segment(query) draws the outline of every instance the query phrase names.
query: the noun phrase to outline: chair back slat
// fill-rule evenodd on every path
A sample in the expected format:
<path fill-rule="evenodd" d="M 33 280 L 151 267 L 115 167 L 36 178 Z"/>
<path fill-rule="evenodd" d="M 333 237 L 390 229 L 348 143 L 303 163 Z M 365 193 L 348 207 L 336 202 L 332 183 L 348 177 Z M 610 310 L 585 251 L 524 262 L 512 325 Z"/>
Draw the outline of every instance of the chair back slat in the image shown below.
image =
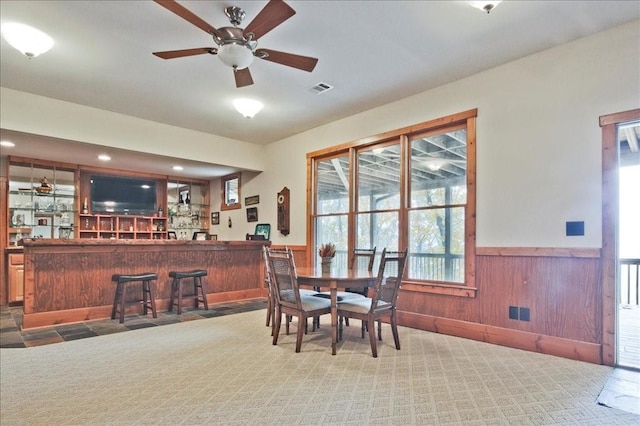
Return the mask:
<path fill-rule="evenodd" d="M 372 272 L 375 258 L 376 246 L 371 249 L 354 249 L 351 259 L 349 269 L 361 268 L 368 268 L 366 269 Z"/>
<path fill-rule="evenodd" d="M 374 294 L 372 298 L 371 311 L 378 309 L 386 309 L 390 306 L 394 309 L 396 303 L 405 269 L 407 254 L 407 250 L 397 252 L 384 249 L 381 257 L 376 284 L 374 288 Z"/>
<path fill-rule="evenodd" d="M 274 289 L 275 297 L 279 304 L 296 309 L 302 309 L 293 256 L 291 249 L 277 250 L 265 248 L 268 266 L 268 270 L 270 273 L 271 283 Z"/>

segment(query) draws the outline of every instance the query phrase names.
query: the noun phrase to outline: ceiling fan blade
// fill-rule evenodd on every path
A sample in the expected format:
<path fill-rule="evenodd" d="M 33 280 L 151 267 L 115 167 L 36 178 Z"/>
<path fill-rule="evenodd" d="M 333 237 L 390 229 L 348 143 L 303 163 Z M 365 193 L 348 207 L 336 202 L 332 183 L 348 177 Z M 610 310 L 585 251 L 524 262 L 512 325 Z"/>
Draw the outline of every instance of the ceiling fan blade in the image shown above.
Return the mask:
<path fill-rule="evenodd" d="M 153 0 L 157 3 L 201 29 L 210 34 L 214 34 L 219 35 L 218 30 L 190 11 L 183 6 L 179 4 L 173 0 Z"/>
<path fill-rule="evenodd" d="M 245 38 L 250 33 L 254 34 L 252 40 L 256 40 L 264 35 L 291 17 L 296 13 L 292 8 L 281 0 L 270 0 L 269 2 L 248 25 L 244 31 Z"/>
<path fill-rule="evenodd" d="M 255 53 L 256 56 L 262 59 L 309 72 L 313 71 L 319 59 L 315 58 L 267 49 L 257 49 Z"/>
<path fill-rule="evenodd" d="M 240 70 L 234 70 L 234 73 L 236 85 L 237 88 L 248 86 L 254 84 L 251 74 L 248 67 Z"/>
<path fill-rule="evenodd" d="M 163 59 L 171 59 L 176 58 L 196 55 L 209 53 L 212 54 L 217 54 L 217 48 L 207 47 L 201 47 L 203 48 L 198 48 L 178 50 L 157 52 L 153 52 L 153 56 L 154 55 Z"/>

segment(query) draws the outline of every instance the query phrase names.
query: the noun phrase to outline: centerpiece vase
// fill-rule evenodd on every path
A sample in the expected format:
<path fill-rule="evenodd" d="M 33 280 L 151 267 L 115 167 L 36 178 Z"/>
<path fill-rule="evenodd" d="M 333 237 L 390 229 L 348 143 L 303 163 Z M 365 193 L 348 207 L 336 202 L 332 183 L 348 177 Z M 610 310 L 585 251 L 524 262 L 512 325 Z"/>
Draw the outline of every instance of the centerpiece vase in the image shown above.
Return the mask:
<path fill-rule="evenodd" d="M 332 257 L 322 257 L 321 262 L 321 272 L 324 273 L 328 273 L 330 272 L 333 259 Z"/>

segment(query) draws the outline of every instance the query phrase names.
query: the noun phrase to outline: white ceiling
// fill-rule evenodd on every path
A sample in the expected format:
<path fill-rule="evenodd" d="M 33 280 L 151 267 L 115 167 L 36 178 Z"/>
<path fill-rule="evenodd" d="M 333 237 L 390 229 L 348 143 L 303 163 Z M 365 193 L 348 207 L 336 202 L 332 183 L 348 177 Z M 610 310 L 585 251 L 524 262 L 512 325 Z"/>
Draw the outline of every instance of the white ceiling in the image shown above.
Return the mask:
<path fill-rule="evenodd" d="M 297 14 L 261 38 L 259 47 L 320 58 L 312 74 L 257 58 L 250 67 L 255 85 L 236 89 L 231 69 L 209 54 L 162 61 L 151 53 L 157 51 L 216 46 L 208 34 L 152 1 L 21 1 L 1 0 L 0 9 L 1 22 L 21 22 L 41 29 L 56 40 L 53 50 L 30 61 L 2 40 L 0 48 L 0 84 L 4 87 L 257 144 L 267 144 L 304 131 L 403 98 L 533 53 L 640 18 L 640 1 L 505 1 L 488 15 L 462 1 L 287 1 Z M 217 28 L 230 25 L 224 13 L 225 6 L 241 6 L 246 12 L 245 27 L 265 5 L 267 1 L 183 1 L 178 2 Z M 248 96 L 262 101 L 266 107 L 253 119 L 245 119 L 232 108 L 232 99 Z M 319 95 L 308 90 L 321 81 L 335 88 Z M 221 174 L 208 169 L 202 177 Z M 16 147 L 12 154 L 28 155 Z"/>

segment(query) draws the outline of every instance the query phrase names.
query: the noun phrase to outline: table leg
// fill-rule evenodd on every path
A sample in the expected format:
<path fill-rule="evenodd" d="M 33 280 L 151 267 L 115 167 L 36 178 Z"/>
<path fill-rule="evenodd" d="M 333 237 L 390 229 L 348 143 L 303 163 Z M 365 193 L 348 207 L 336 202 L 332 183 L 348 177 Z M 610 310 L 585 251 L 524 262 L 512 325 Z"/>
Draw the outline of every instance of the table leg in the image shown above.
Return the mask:
<path fill-rule="evenodd" d="M 331 318 L 332 340 L 332 355 L 336 355 L 337 337 L 337 324 L 338 320 L 337 311 L 337 286 L 335 282 L 332 282 L 330 286 L 331 306 Z"/>

